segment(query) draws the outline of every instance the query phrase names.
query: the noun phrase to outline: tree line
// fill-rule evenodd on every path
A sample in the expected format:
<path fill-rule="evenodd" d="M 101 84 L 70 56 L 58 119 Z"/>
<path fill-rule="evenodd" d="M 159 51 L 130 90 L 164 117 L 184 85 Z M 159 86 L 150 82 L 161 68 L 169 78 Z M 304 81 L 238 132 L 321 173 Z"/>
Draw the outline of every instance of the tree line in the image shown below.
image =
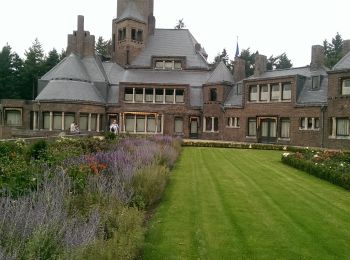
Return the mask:
<path fill-rule="evenodd" d="M 23 60 L 18 54 L 12 50 L 11 46 L 7 44 L 0 50 L 0 99 L 22 99 L 31 100 L 35 98 L 37 94 L 36 92 L 37 88 L 38 80 L 63 59 L 67 56 L 63 49 L 60 53 L 54 48 L 46 54 L 45 54 L 41 44 L 37 38 L 27 50 L 26 49 Z M 342 36 L 338 33 L 329 42 L 325 39 L 323 43 L 325 51 L 325 67 L 332 68 L 341 58 L 342 47 L 343 41 Z M 267 70 L 292 68 L 292 63 L 285 52 L 277 56 L 271 55 L 268 59 Z M 248 48 L 242 50 L 238 57 L 246 61 L 246 76 L 248 77 L 254 74 L 255 55 L 259 52 L 253 52 Z M 100 56 L 109 59 L 111 55 L 111 41 L 102 39 L 104 37 L 99 37 L 95 45 L 96 53 Z M 232 72 L 234 68 L 233 62 L 230 58 L 225 48 L 221 53 L 218 53 L 211 64 L 214 68 L 219 62 L 223 61 Z M 182 18 L 179 22 L 181 28 L 185 27 L 184 26 Z"/>
<path fill-rule="evenodd" d="M 325 66 L 328 68 L 332 68 L 341 58 L 343 40 L 341 36 L 338 32 L 333 39 L 329 42 L 325 39 L 323 43 L 324 48 L 325 52 Z M 267 70 L 283 69 L 287 69 L 292 67 L 293 65 L 291 61 L 288 57 L 285 52 L 277 56 L 271 55 L 267 60 Z M 245 64 L 246 78 L 254 74 L 255 56 L 260 53 L 257 51 L 253 52 L 248 48 L 242 50 L 238 57 L 245 60 Z M 214 67 L 222 61 L 233 73 L 234 67 L 234 61 L 230 59 L 226 49 L 224 48 L 222 52 L 217 54 L 214 58 L 214 61 L 210 64 Z"/>

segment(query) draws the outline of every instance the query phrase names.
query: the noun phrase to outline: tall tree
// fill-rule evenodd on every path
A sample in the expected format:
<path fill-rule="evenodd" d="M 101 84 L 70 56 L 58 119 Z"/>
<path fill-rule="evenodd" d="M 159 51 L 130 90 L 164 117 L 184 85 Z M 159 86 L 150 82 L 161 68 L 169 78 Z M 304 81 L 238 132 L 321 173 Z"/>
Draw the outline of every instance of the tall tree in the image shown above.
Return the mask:
<path fill-rule="evenodd" d="M 44 62 L 43 67 L 43 73 L 45 73 L 52 69 L 52 68 L 60 62 L 60 58 L 58 53 L 56 49 L 54 48 L 49 52 L 47 57 Z"/>
<path fill-rule="evenodd" d="M 25 59 L 22 77 L 23 83 L 21 94 L 21 98 L 29 100 L 35 98 L 37 86 L 37 82 L 40 77 L 45 73 L 44 64 L 44 53 L 41 43 L 36 38 L 31 47 L 26 51 L 25 50 L 25 55 L 26 59 Z"/>
<path fill-rule="evenodd" d="M 222 52 L 217 54 L 218 55 L 214 57 L 214 61 L 212 65 L 216 66 L 218 64 L 222 61 L 226 65 L 228 65 L 229 61 L 229 56 L 225 48 L 224 48 Z"/>
<path fill-rule="evenodd" d="M 293 67 L 292 66 L 291 60 L 287 57 L 286 53 L 282 53 L 282 54 L 276 57 L 275 58 L 272 54 L 268 60 L 267 65 L 267 70 L 281 69 L 285 69 Z"/>
<path fill-rule="evenodd" d="M 95 47 L 97 54 L 103 57 L 108 57 L 110 56 L 109 47 L 111 43 L 111 41 L 109 40 L 104 40 L 103 37 L 100 36 L 97 41 Z"/>
<path fill-rule="evenodd" d="M 329 68 L 331 68 L 340 60 L 342 56 L 341 56 L 343 41 L 341 36 L 337 31 L 337 33 L 334 38 L 333 37 L 330 44 L 326 39 L 325 39 L 323 43 L 325 52 L 325 66 Z"/>
<path fill-rule="evenodd" d="M 64 49 L 62 49 L 60 55 L 59 53 L 59 57 L 60 61 L 64 59 L 67 55 L 66 50 Z"/>
<path fill-rule="evenodd" d="M 239 57 L 240 58 L 244 60 L 245 60 L 245 65 L 246 77 L 248 77 L 254 74 L 255 62 L 255 55 L 259 52 L 253 53 L 251 53 L 250 48 L 246 49 L 243 49 Z"/>
<path fill-rule="evenodd" d="M 13 53 L 11 48 L 9 45 L 5 45 L 0 52 L 0 99 L 9 98 L 20 98 L 20 92 L 19 94 L 20 86 L 20 76 L 22 68 L 23 63 L 19 56 L 15 53 Z"/>
<path fill-rule="evenodd" d="M 180 18 L 177 22 L 177 25 L 173 28 L 176 29 L 182 29 L 186 27 L 184 22 L 183 19 L 184 21 L 183 17 L 181 20 Z"/>

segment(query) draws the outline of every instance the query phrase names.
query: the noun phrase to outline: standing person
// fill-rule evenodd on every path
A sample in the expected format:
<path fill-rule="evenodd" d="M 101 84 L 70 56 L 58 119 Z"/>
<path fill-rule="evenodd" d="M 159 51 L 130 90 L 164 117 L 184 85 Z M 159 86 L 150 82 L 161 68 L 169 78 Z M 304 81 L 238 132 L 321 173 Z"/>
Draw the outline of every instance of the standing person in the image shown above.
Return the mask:
<path fill-rule="evenodd" d="M 110 126 L 110 131 L 114 133 L 114 134 L 118 134 L 119 132 L 119 125 L 118 125 L 116 120 L 113 120 L 112 124 Z"/>
<path fill-rule="evenodd" d="M 73 121 L 70 126 L 70 132 L 72 133 L 76 133 L 77 129 L 76 130 L 76 125 L 75 121 Z"/>

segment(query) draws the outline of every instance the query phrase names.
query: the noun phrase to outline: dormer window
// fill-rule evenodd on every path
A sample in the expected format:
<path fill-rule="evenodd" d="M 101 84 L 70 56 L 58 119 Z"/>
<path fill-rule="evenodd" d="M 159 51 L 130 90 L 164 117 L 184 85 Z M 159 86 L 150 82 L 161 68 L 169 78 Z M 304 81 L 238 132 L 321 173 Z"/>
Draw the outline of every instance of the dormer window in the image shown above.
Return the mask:
<path fill-rule="evenodd" d="M 312 90 L 318 90 L 320 87 L 320 76 L 312 76 Z"/>
<path fill-rule="evenodd" d="M 343 80 L 342 81 L 342 85 L 341 94 L 344 95 L 350 95 L 350 79 L 345 79 Z"/>
<path fill-rule="evenodd" d="M 143 31 L 142 30 L 138 30 L 137 33 L 137 35 L 136 40 L 140 42 L 144 41 L 143 40 Z"/>
<path fill-rule="evenodd" d="M 182 68 L 182 63 L 181 61 L 169 60 L 156 60 L 155 63 L 155 69 L 168 70 L 181 70 Z"/>

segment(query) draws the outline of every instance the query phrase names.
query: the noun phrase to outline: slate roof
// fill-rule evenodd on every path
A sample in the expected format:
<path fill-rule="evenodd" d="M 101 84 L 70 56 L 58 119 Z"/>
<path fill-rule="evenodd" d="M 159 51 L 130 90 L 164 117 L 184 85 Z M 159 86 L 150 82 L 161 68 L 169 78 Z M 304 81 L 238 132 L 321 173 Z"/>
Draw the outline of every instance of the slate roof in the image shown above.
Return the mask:
<path fill-rule="evenodd" d="M 128 4 L 124 11 L 118 19 L 119 21 L 127 19 L 131 19 L 139 21 L 146 23 L 147 22 L 145 18 L 140 14 L 136 5 L 134 1 L 133 0 L 130 0 L 129 2 L 128 0 Z"/>
<path fill-rule="evenodd" d="M 321 81 L 320 88 L 316 90 L 312 90 L 312 78 L 310 77 L 306 78 L 305 83 L 304 81 L 303 87 L 299 95 L 297 102 L 298 104 L 307 105 L 322 105 L 327 103 L 328 82 L 328 78 L 325 74 L 321 76 Z"/>
<path fill-rule="evenodd" d="M 104 69 L 102 63 L 98 57 L 98 56 L 94 57 L 90 57 L 84 58 L 83 57 L 82 62 L 92 82 L 106 82 L 107 80 L 106 73 L 105 75 Z"/>
<path fill-rule="evenodd" d="M 178 84 L 194 86 L 201 86 L 206 83 L 210 75 L 210 71 L 184 71 L 186 70 L 181 71 L 151 70 L 130 69 L 125 71 L 123 77 L 120 81 L 122 82 L 141 83 L 169 84 Z M 110 82 L 113 84 L 117 84 L 117 82 Z"/>
<path fill-rule="evenodd" d="M 350 69 L 350 52 L 348 52 L 333 68 L 333 70 L 339 70 Z"/>
<path fill-rule="evenodd" d="M 208 81 L 207 80 L 207 84 L 218 83 L 233 83 L 234 81 L 232 73 L 229 70 L 225 64 L 221 61 L 212 73 Z"/>
<path fill-rule="evenodd" d="M 198 43 L 192 35 L 187 29 L 155 29 L 154 35 L 150 35 L 148 39 L 145 47 L 131 64 L 132 66 L 141 67 L 151 67 L 152 58 L 153 56 L 166 57 L 186 57 L 186 65 L 187 69 L 209 69 L 209 66 L 203 55 L 200 51 L 195 51 L 195 45 Z"/>
<path fill-rule="evenodd" d="M 243 105 L 243 95 L 241 94 L 237 94 L 237 84 L 233 87 L 232 88 L 227 97 L 224 104 L 225 107 L 242 107 Z"/>
<path fill-rule="evenodd" d="M 80 57 L 72 53 L 58 64 L 41 78 L 42 80 L 63 79 L 74 79 L 84 81 L 90 81 L 90 78 L 86 69 Z"/>
<path fill-rule="evenodd" d="M 309 66 L 305 66 L 305 67 L 292 68 L 288 69 L 275 70 L 267 71 L 261 75 L 259 76 L 255 76 L 253 75 L 248 78 L 248 80 L 253 79 L 251 80 L 270 78 L 285 77 L 290 76 L 301 75 L 306 76 L 310 75 L 311 71 Z"/>
<path fill-rule="evenodd" d="M 105 103 L 105 100 L 101 97 L 96 89 L 92 83 L 84 82 L 80 81 L 66 80 L 51 80 L 45 88 L 41 92 L 37 97 L 36 100 L 43 101 L 77 101 L 88 102 L 101 103 Z"/>

